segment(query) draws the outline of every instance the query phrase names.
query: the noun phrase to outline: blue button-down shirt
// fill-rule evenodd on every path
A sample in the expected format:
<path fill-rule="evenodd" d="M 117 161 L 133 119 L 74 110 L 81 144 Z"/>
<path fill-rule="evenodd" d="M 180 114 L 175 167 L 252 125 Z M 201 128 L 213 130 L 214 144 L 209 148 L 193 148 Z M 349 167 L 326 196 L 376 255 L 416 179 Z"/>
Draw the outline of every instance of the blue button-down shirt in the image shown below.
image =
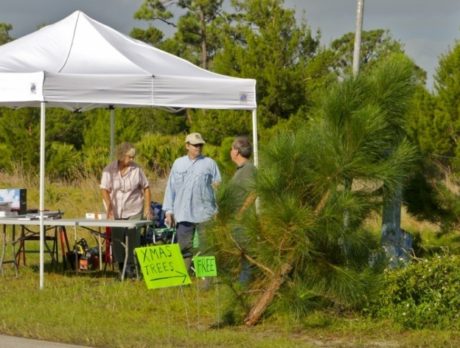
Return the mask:
<path fill-rule="evenodd" d="M 208 157 L 200 156 L 195 159 L 190 159 L 187 155 L 176 159 L 173 165 L 168 180 L 165 193 L 163 205 L 163 210 L 167 212 L 172 212 L 176 222 L 185 222 L 200 223 L 208 220 L 217 212 L 217 208 L 213 186 L 212 185 L 221 182 L 221 175 L 215 161 Z"/>

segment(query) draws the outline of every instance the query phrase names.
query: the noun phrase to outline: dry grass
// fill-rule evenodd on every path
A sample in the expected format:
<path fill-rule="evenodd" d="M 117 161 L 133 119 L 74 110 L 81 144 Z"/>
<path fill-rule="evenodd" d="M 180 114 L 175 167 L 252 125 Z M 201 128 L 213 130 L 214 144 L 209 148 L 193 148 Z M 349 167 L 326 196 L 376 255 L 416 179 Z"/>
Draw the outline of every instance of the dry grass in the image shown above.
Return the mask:
<path fill-rule="evenodd" d="M 424 233 L 434 234 L 440 231 L 439 226 L 428 221 L 424 220 L 419 220 L 417 219 L 407 212 L 407 208 L 403 207 L 401 213 L 401 228 L 405 230 L 414 233 L 426 234 Z M 367 218 L 365 223 L 366 227 L 377 234 L 379 234 L 381 230 L 381 222 L 382 224 L 381 216 L 377 214 L 373 214 L 368 218 Z"/>
<path fill-rule="evenodd" d="M 407 212 L 406 208 L 402 208 L 401 226 L 404 230 L 413 232 L 417 231 L 422 234 L 427 233 L 438 233 L 440 230 L 440 226 L 428 221 L 424 220 L 419 220 L 417 219 Z"/>

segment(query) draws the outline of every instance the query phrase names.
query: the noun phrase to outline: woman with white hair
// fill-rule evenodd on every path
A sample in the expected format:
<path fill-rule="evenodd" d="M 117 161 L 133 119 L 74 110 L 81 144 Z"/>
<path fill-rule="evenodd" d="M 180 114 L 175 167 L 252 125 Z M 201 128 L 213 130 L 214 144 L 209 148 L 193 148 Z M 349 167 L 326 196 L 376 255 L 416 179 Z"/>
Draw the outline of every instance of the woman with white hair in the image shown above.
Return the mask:
<path fill-rule="evenodd" d="M 100 187 L 108 219 L 129 220 L 139 220 L 143 218 L 150 220 L 153 218 L 150 207 L 151 199 L 151 194 L 148 179 L 139 165 L 134 162 L 136 152 L 134 146 L 129 143 L 122 143 L 117 148 L 117 159 L 104 168 L 102 175 Z M 126 277 L 131 278 L 136 277 L 134 259 L 134 249 L 140 246 L 140 233 L 137 229 L 116 228 L 112 228 L 112 251 L 114 259 L 118 264 L 121 273 L 125 257 L 125 249 L 122 243 L 125 243 L 125 236 L 128 236 L 128 244 L 129 248 L 126 269 Z"/>

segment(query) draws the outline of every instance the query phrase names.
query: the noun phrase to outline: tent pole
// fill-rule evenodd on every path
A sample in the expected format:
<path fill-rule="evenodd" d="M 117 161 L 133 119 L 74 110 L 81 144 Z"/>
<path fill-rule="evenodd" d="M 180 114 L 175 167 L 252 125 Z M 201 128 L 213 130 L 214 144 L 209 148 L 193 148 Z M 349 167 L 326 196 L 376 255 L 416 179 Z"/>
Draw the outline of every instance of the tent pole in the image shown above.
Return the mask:
<path fill-rule="evenodd" d="M 252 112 L 252 120 L 253 140 L 253 156 L 254 166 L 258 167 L 259 165 L 258 147 L 257 124 L 257 109 L 253 109 Z M 255 207 L 257 215 L 258 214 L 260 213 L 260 201 L 258 197 L 255 202 Z"/>
<path fill-rule="evenodd" d="M 115 156 L 115 109 L 113 105 L 111 105 L 110 107 L 109 105 L 110 115 L 110 156 L 111 160 L 114 160 Z"/>
<path fill-rule="evenodd" d="M 43 100 L 40 104 L 41 111 L 40 128 L 40 177 L 39 202 L 40 224 L 40 238 L 39 261 L 40 287 L 42 290 L 44 286 L 44 241 L 45 235 L 43 214 L 44 212 L 44 206 L 45 184 L 45 130 L 46 112 L 45 103 Z"/>
<path fill-rule="evenodd" d="M 257 109 L 253 109 L 252 112 L 252 120 L 253 140 L 253 156 L 254 164 L 257 168 L 259 164 L 258 148 L 258 144 L 257 127 Z"/>

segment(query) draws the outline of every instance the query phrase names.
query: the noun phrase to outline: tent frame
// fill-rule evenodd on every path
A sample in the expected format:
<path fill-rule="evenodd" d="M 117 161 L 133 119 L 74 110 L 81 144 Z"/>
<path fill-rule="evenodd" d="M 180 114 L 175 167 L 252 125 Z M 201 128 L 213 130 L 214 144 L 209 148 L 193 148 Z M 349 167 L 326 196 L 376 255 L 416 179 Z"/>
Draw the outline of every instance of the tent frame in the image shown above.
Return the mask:
<path fill-rule="evenodd" d="M 40 163 L 39 200 L 40 231 L 39 244 L 39 288 L 44 289 L 44 262 L 45 240 L 44 212 L 45 210 L 45 151 L 46 119 L 46 102 L 42 101 L 40 104 Z M 257 109 L 252 109 L 252 127 L 253 149 L 253 161 L 256 168 L 259 164 L 257 126 Z M 110 114 L 110 149 L 111 157 L 114 158 L 115 130 L 115 106 L 109 106 Z"/>

